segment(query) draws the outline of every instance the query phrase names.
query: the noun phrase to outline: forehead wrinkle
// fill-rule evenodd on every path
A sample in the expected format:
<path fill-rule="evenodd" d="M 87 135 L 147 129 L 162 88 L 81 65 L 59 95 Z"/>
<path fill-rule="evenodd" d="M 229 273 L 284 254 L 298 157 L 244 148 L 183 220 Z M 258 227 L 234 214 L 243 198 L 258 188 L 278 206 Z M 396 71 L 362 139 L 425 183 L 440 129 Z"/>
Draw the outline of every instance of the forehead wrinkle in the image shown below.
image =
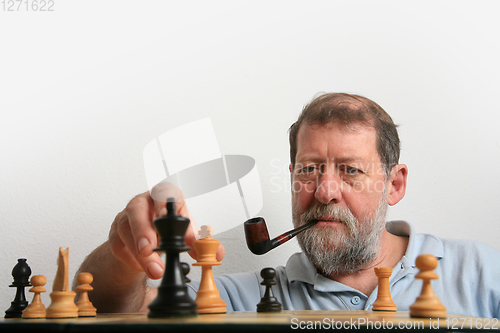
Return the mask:
<path fill-rule="evenodd" d="M 359 154 L 357 145 L 372 144 L 372 140 L 366 136 L 373 132 L 376 137 L 376 129 L 359 121 L 355 121 L 348 124 L 343 124 L 338 121 L 331 121 L 324 124 L 313 122 L 305 122 L 299 129 L 297 136 L 298 140 L 297 139 L 296 163 L 302 163 L 306 162 L 315 163 L 370 163 L 374 161 L 363 153 Z M 328 138 L 318 137 L 314 144 L 310 142 L 311 138 L 304 137 L 307 132 L 314 131 L 312 132 L 320 131 L 324 133 L 319 135 L 327 135 L 323 131 L 333 131 L 337 134 L 342 133 L 341 137 L 334 142 L 329 141 Z M 366 143 L 352 143 L 350 139 L 352 134 L 355 141 L 359 139 L 359 135 L 366 137 L 360 139 Z M 339 147 L 345 147 L 348 151 L 338 150 Z M 376 151 L 375 143 L 373 143 L 374 147 Z"/>
<path fill-rule="evenodd" d="M 305 155 L 297 159 L 297 163 L 312 162 L 317 163 L 321 163 L 328 162 L 345 164 L 350 163 L 366 163 L 366 162 L 363 158 L 359 157 L 340 157 L 326 158 L 314 155 Z"/>
<path fill-rule="evenodd" d="M 325 158 L 317 155 L 305 155 L 300 157 L 299 157 L 296 162 L 297 163 L 304 163 L 308 162 L 319 163 L 323 163 L 325 160 Z"/>
<path fill-rule="evenodd" d="M 359 163 L 366 162 L 363 158 L 355 156 L 356 157 L 341 157 L 335 158 L 335 161 L 338 163 L 354 163 L 352 162 Z"/>

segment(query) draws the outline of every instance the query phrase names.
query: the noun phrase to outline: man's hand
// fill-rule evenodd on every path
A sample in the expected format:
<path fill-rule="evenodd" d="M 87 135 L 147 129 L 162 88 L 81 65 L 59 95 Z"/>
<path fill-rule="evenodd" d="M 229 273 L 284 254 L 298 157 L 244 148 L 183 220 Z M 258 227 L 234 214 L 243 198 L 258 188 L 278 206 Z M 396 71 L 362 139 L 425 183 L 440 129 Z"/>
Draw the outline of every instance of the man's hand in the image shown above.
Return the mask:
<path fill-rule="evenodd" d="M 154 226 L 153 221 L 157 218 L 166 214 L 166 198 L 173 197 L 176 202 L 177 214 L 181 215 L 190 219 L 190 225 L 186 231 L 185 242 L 187 246 L 192 247 L 192 242 L 197 239 L 198 232 L 198 228 L 194 220 L 190 215 L 181 191 L 171 184 L 165 183 L 161 183 L 153 189 L 151 194 L 147 192 L 138 195 L 130 201 L 124 210 L 117 215 L 111 227 L 109 234 L 109 242 L 112 253 L 115 257 L 128 266 L 138 271 L 144 271 L 149 278 L 156 279 L 162 278 L 165 266 L 158 253 L 152 251 L 159 245 L 159 237 Z M 220 262 L 224 256 L 224 249 L 221 245 L 217 252 L 217 258 Z M 192 250 L 189 254 L 196 260 L 196 253 Z"/>

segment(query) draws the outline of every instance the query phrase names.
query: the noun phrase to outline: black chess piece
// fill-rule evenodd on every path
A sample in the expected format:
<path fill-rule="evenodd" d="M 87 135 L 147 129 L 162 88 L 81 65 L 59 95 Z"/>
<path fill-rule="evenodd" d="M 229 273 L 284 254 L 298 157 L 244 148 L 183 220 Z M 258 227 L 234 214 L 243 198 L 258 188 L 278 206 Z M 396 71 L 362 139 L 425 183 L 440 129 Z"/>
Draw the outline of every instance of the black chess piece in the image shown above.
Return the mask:
<path fill-rule="evenodd" d="M 13 283 L 8 287 L 13 287 L 17 288 L 16 294 L 14 299 L 11 303 L 11 307 L 5 311 L 5 318 L 21 318 L 23 310 L 28 306 L 25 295 L 25 287 L 31 286 L 29 279 L 31 274 L 31 270 L 28 264 L 26 263 L 27 259 L 18 259 L 18 263 L 14 267 L 12 271 L 12 275 L 14 279 Z"/>
<path fill-rule="evenodd" d="M 185 283 L 189 283 L 192 281 L 186 276 L 188 275 L 190 271 L 190 267 L 188 263 L 184 262 L 181 262 L 181 266 L 182 270 L 183 273 L 185 278 L 184 279 Z"/>
<path fill-rule="evenodd" d="M 186 246 L 184 240 L 184 236 L 190 221 L 189 219 L 176 214 L 175 200 L 170 198 L 167 201 L 167 215 L 159 218 L 153 222 L 160 236 L 160 244 L 155 251 L 162 252 L 166 252 L 166 265 L 164 275 L 161 284 L 158 288 L 158 294 L 155 300 L 149 304 L 149 310 L 148 317 L 155 318 L 197 316 L 196 304 L 189 295 L 185 280 L 185 276 L 179 258 L 179 253 L 191 250 L 191 248 Z"/>
<path fill-rule="evenodd" d="M 261 276 L 264 280 L 260 283 L 266 287 L 265 293 L 261 300 L 257 305 L 257 312 L 279 312 L 282 310 L 282 306 L 279 302 L 276 297 L 274 297 L 272 289 L 272 285 L 276 285 L 275 277 L 277 272 L 272 268 L 265 268 L 261 270 Z"/>

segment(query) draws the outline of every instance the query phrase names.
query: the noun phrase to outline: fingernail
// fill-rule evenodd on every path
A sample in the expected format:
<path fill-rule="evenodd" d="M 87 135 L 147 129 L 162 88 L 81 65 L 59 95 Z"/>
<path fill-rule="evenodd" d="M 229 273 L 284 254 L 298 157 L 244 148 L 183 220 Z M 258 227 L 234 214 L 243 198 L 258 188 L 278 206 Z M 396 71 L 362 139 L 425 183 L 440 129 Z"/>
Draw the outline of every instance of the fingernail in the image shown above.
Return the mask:
<path fill-rule="evenodd" d="M 148 275 L 153 279 L 158 279 L 162 277 L 163 275 L 163 269 L 158 263 L 154 262 L 148 264 L 146 268 L 148 272 Z"/>
<path fill-rule="evenodd" d="M 148 239 L 144 237 L 145 238 L 141 238 L 138 242 L 138 247 L 137 245 L 138 250 L 138 254 L 140 254 L 142 250 L 151 244 Z"/>

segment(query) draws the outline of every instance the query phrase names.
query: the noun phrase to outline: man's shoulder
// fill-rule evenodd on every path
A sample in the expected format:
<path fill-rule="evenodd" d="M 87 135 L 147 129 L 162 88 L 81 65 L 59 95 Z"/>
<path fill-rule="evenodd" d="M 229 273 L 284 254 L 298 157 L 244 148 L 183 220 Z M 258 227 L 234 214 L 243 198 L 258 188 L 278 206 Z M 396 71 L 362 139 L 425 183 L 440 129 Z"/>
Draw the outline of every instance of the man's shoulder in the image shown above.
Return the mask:
<path fill-rule="evenodd" d="M 434 255 L 440 259 L 443 258 L 460 260 L 464 259 L 487 260 L 500 260 L 500 250 L 479 241 L 463 239 L 454 239 L 427 233 L 416 233 L 411 224 L 405 221 L 389 221 L 386 226 L 387 230 L 391 233 L 400 236 L 405 236 L 410 237 L 410 240 L 406 255 L 409 260 L 414 261 L 418 255 L 425 253 Z"/>
<path fill-rule="evenodd" d="M 479 241 L 466 239 L 456 239 L 444 237 L 440 237 L 432 234 L 421 233 L 415 235 L 421 247 L 429 246 L 427 245 L 431 244 L 435 244 L 439 243 L 442 244 L 443 250 L 447 252 L 457 253 L 462 252 L 469 253 L 473 255 L 489 254 L 500 255 L 500 250 L 497 249 L 485 243 Z"/>
<path fill-rule="evenodd" d="M 478 241 L 472 240 L 460 239 L 440 238 L 443 244 L 444 251 L 446 256 L 454 255 L 465 259 L 472 258 L 477 261 L 477 260 L 494 261 L 500 261 L 500 250 L 497 249 L 487 244 Z"/>
<path fill-rule="evenodd" d="M 434 235 L 422 233 L 415 235 L 415 240 L 416 246 L 415 256 L 424 253 L 429 253 L 434 255 L 440 259 L 440 265 L 447 267 L 446 269 L 453 268 L 458 270 L 460 266 L 464 269 L 470 269 L 478 271 L 483 271 L 491 269 L 496 266 L 500 274 L 500 250 L 479 241 L 463 239 L 455 239 L 443 237 L 439 237 Z M 495 265 L 490 264 L 495 262 Z"/>

